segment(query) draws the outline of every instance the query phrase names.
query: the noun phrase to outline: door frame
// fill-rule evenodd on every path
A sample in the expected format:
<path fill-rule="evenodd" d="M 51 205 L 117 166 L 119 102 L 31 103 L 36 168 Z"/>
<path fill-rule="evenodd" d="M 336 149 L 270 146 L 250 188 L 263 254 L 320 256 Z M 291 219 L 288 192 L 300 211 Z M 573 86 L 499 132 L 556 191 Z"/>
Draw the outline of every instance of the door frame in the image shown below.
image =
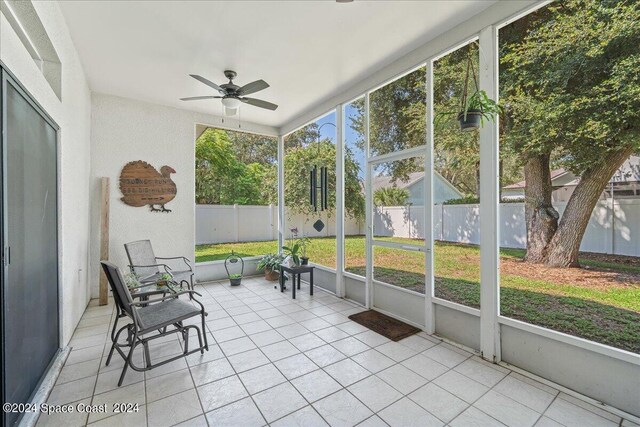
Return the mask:
<path fill-rule="evenodd" d="M 393 285 L 378 281 L 374 276 L 375 261 L 373 254 L 375 247 L 384 247 L 424 253 L 425 260 L 425 297 L 430 301 L 430 292 L 433 282 L 432 266 L 433 260 L 432 217 L 433 183 L 432 176 L 433 170 L 431 144 L 427 144 L 380 155 L 372 156 L 367 152 L 366 161 L 366 173 L 368 178 L 365 186 L 366 212 L 367 218 L 365 230 L 366 234 L 367 267 L 366 278 L 367 294 L 366 300 L 368 308 L 375 309 L 375 285 L 387 286 L 396 289 Z M 424 204 L 423 219 L 425 226 L 424 237 L 421 244 L 410 244 L 379 240 L 375 238 L 374 233 L 375 217 L 374 219 L 373 183 L 375 175 L 375 168 L 381 164 L 415 157 L 423 157 L 424 172 L 423 181 L 423 196 Z M 424 329 L 429 332 L 433 330 L 433 322 L 429 320 L 434 316 L 432 304 L 426 304 L 426 322 Z M 402 289 L 403 292 L 413 292 Z M 393 316 L 395 313 L 385 313 Z"/>
<path fill-rule="evenodd" d="M 0 60 L 0 174 L 2 178 L 0 188 L 0 200 L 2 204 L 0 208 L 0 251 L 2 255 L 0 263 L 2 270 L 0 274 L 0 308 L 2 312 L 0 316 L 0 337 L 2 344 L 2 351 L 0 351 L 0 368 L 3 378 L 5 377 L 4 353 L 5 349 L 4 340 L 4 287 L 6 271 L 4 263 L 5 253 L 5 244 L 4 237 L 7 230 L 4 215 L 4 207 L 6 203 L 6 195 L 4 189 L 7 169 L 5 153 L 7 141 L 6 134 L 3 127 L 6 122 L 7 113 L 5 93 L 7 85 L 11 85 L 36 111 L 54 130 L 56 134 L 55 150 L 56 190 L 55 206 L 56 224 L 56 240 L 57 274 L 56 280 L 57 294 L 57 306 L 58 328 L 57 350 L 29 398 L 29 402 L 33 402 L 38 394 L 42 393 L 44 382 L 51 370 L 58 360 L 61 353 L 63 342 L 63 299 L 62 276 L 61 237 L 62 233 L 61 216 L 61 154 L 60 145 L 61 131 L 60 127 L 37 101 L 33 95 L 26 89 L 4 63 Z M 35 423 L 34 413 L 24 413 L 17 418 L 18 423 L 29 418 Z M 6 394 L 4 381 L 0 386 L 0 391 L 4 403 Z M 3 414 L 3 425 L 6 420 L 6 414 Z M 46 394 L 51 390 L 47 389 Z"/>

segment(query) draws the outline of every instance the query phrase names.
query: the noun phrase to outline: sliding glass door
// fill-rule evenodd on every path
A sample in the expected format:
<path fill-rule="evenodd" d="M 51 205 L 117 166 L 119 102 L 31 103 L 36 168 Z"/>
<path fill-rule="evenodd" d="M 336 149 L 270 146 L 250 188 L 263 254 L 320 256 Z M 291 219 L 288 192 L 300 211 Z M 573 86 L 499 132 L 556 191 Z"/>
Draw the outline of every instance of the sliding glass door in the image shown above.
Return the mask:
<path fill-rule="evenodd" d="M 3 402 L 21 403 L 29 401 L 59 348 L 58 278 L 57 216 L 57 128 L 41 111 L 21 88 L 3 71 L 2 76 L 2 218 L 3 222 L 2 235 L 2 352 Z M 5 414 L 5 424 L 10 425 L 16 422 L 18 414 Z"/>

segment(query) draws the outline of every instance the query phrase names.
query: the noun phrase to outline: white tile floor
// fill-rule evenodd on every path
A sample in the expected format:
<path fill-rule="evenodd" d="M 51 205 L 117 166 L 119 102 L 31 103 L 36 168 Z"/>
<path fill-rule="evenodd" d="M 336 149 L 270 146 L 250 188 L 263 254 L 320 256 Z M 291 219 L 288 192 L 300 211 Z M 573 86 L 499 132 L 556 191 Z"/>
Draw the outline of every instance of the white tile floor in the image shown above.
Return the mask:
<path fill-rule="evenodd" d="M 203 355 L 195 354 L 144 373 L 128 370 L 123 387 L 116 387 L 123 361 L 116 354 L 109 367 L 104 364 L 110 347 L 109 333 L 114 317 L 113 305 L 98 308 L 94 301 L 86 311 L 70 344 L 73 349 L 49 398 L 49 403 L 92 404 L 139 403 L 139 412 L 121 414 L 103 413 L 41 416 L 37 425 L 164 426 L 178 425 L 201 426 L 370 426 L 602 426 L 635 425 L 610 413 L 501 367 L 484 362 L 480 358 L 421 333 L 395 343 L 349 320 L 347 316 L 363 309 L 319 290 L 311 298 L 305 285 L 294 301 L 289 293 L 281 293 L 261 278 L 247 278 L 239 288 L 223 283 L 210 283 L 196 286 L 208 311 L 207 324 L 210 350 Z M 174 335 L 151 346 L 152 358 L 169 357 L 181 351 L 181 341 Z"/>

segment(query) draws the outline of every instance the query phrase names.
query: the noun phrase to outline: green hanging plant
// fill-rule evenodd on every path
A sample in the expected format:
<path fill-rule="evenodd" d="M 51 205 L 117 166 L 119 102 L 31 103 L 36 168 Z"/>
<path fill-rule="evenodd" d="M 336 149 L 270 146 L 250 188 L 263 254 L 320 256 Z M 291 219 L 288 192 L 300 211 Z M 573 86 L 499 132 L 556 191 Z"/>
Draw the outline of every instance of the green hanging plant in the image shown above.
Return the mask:
<path fill-rule="evenodd" d="M 467 62 L 467 66 L 461 101 L 459 110 L 440 112 L 435 118 L 434 125 L 438 126 L 442 123 L 444 119 L 454 116 L 459 122 L 461 131 L 472 131 L 478 129 L 484 125 L 485 120 L 494 121 L 498 114 L 502 113 L 502 108 L 497 102 L 490 98 L 484 90 L 480 91 L 472 59 L 468 55 Z M 469 96 L 468 92 L 469 80 L 472 75 L 475 87 L 475 91 Z"/>

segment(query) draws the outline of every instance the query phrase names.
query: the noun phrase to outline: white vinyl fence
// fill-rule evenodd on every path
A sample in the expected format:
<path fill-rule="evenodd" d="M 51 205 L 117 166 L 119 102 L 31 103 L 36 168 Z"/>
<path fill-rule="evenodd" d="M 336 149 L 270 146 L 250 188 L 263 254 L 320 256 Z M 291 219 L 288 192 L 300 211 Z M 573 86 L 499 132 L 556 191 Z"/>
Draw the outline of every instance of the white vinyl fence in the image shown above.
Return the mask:
<path fill-rule="evenodd" d="M 277 239 L 277 206 L 246 206 L 196 205 L 196 244 L 272 240 Z M 581 245 L 581 251 L 636 256 L 640 256 L 640 199 L 621 199 L 612 203 L 610 199 L 599 202 L 593 212 Z M 462 243 L 480 244 L 480 217 L 479 204 L 467 205 L 434 205 L 434 239 Z M 424 207 L 420 206 L 378 207 L 374 219 L 374 234 L 378 236 L 424 238 Z M 500 242 L 502 247 L 526 248 L 526 229 L 523 203 L 507 203 L 500 206 Z M 301 235 L 312 237 L 335 236 L 335 218 L 329 217 L 324 213 L 313 216 L 305 217 L 299 215 L 287 216 L 287 229 L 297 227 Z M 345 235 L 364 235 L 364 226 L 349 218 L 345 224 Z M 316 232 L 311 225 L 318 219 L 322 219 L 326 226 L 322 232 Z M 558 203 L 555 207 L 562 215 L 567 203 Z"/>
<path fill-rule="evenodd" d="M 278 236 L 278 210 L 276 205 L 260 206 L 230 205 L 196 205 L 196 244 L 210 244 L 219 243 L 276 240 Z M 286 215 L 287 238 L 290 234 L 289 230 L 295 227 L 299 230 L 299 235 L 310 237 L 326 237 L 335 236 L 336 225 L 335 217 L 328 216 L 326 212 L 320 212 L 316 215 L 307 217 L 300 215 Z M 354 220 L 349 219 L 345 225 L 345 234 L 354 235 L 364 234 L 364 228 Z M 326 226 L 320 233 L 313 228 L 313 223 L 320 218 Z"/>

